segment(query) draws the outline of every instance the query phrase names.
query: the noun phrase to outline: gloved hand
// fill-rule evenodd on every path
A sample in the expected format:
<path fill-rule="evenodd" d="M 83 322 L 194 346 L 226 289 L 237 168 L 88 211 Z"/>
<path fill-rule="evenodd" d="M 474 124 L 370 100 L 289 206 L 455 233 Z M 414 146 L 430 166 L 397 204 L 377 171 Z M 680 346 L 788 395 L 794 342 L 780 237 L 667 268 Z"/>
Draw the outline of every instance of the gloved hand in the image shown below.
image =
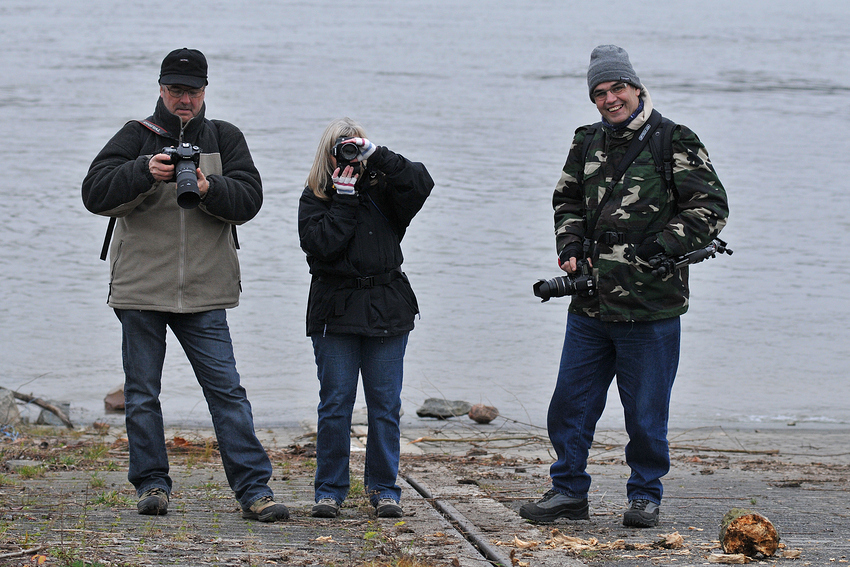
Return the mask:
<path fill-rule="evenodd" d="M 655 235 L 645 240 L 636 248 L 635 253 L 636 257 L 648 263 L 648 260 L 654 256 L 664 253 L 664 249 L 658 242 Z"/>
<path fill-rule="evenodd" d="M 558 258 L 559 268 L 569 262 L 570 258 L 575 258 L 578 260 L 582 259 L 583 245 L 579 242 L 574 242 L 567 245 L 560 253 Z"/>
<path fill-rule="evenodd" d="M 343 195 L 356 195 L 357 193 L 355 187 L 358 177 L 357 175 L 351 176 L 352 169 L 349 165 L 341 175 L 339 168 L 336 168 L 332 175 L 332 179 L 336 193 Z"/>
<path fill-rule="evenodd" d="M 376 150 L 376 146 L 366 138 L 353 138 L 348 141 L 353 143 L 360 148 L 360 154 L 356 161 L 362 162 L 369 158 Z"/>

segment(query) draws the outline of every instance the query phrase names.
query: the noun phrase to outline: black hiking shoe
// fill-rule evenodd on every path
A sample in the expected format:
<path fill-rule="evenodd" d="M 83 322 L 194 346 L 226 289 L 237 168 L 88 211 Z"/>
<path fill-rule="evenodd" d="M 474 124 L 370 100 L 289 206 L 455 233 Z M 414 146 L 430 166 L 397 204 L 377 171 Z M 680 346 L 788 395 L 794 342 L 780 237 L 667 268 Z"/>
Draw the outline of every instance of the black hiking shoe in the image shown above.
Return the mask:
<path fill-rule="evenodd" d="M 153 487 L 144 491 L 139 497 L 137 508 L 138 513 L 142 515 L 163 515 L 167 514 L 167 510 L 169 499 L 168 493 L 165 489 L 158 487 Z"/>
<path fill-rule="evenodd" d="M 335 518 L 339 516 L 340 512 L 340 505 L 335 499 L 328 497 L 320 499 L 312 508 L 311 513 L 312 517 L 325 518 Z"/>
<path fill-rule="evenodd" d="M 660 513 L 659 505 L 645 499 L 635 499 L 630 504 L 630 508 L 623 514 L 623 525 L 627 527 L 648 528 L 657 526 Z"/>
<path fill-rule="evenodd" d="M 403 516 L 403 510 L 400 504 L 391 498 L 387 497 L 388 498 L 381 498 L 376 505 L 376 513 L 379 518 L 399 518 Z"/>
<path fill-rule="evenodd" d="M 274 522 L 280 520 L 285 520 L 289 518 L 289 510 L 285 505 L 276 503 L 272 496 L 263 496 L 253 502 L 249 508 L 242 510 L 242 518 L 247 519 L 256 520 L 262 522 Z"/>
<path fill-rule="evenodd" d="M 551 488 L 538 502 L 524 504 L 519 511 L 521 517 L 539 523 L 548 523 L 560 518 L 565 518 L 573 520 L 588 520 L 590 515 L 587 498 L 572 498 Z"/>

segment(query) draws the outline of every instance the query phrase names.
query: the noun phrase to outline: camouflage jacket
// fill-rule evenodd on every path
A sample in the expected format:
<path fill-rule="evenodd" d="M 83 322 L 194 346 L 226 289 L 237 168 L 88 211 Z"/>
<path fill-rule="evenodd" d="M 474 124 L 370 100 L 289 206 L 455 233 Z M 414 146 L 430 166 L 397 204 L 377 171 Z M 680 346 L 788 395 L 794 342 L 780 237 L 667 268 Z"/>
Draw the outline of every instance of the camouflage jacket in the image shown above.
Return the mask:
<path fill-rule="evenodd" d="M 634 135 L 645 123 L 652 110 L 651 100 L 644 88 L 644 110 L 625 131 L 615 132 L 605 127 L 597 129 L 585 162 L 582 152 L 587 126 L 577 129 L 553 199 L 556 245 L 559 254 L 568 244 L 584 241 L 589 214 L 599 215 L 594 232 L 611 231 L 623 234 L 625 242 L 609 244 L 597 241 L 591 256 L 599 293 L 593 297 L 572 296 L 570 312 L 613 322 L 648 321 L 678 316 L 687 311 L 689 294 L 687 267 L 663 278 L 653 276 L 644 261 L 636 258 L 635 250 L 646 238 L 655 235 L 667 254 L 677 256 L 707 245 L 725 225 L 728 209 L 726 193 L 709 159 L 708 153 L 696 135 L 685 126 L 677 125 L 673 131 L 674 175 L 675 188 L 666 188 L 662 177 L 657 171 L 649 146 L 645 147 L 615 186 L 611 196 L 600 213 L 596 209 L 614 174 L 615 165 L 625 154 Z"/>

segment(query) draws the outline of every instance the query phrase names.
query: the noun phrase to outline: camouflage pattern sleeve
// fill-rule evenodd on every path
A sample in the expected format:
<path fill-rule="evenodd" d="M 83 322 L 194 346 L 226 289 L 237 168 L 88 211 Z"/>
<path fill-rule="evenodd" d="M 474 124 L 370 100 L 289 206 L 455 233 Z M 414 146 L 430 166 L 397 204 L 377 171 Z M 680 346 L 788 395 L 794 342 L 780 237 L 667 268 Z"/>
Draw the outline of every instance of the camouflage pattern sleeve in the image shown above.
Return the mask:
<path fill-rule="evenodd" d="M 660 244 L 672 255 L 680 255 L 704 247 L 718 234 L 725 225 L 728 214 L 728 206 L 726 193 L 711 163 L 706 149 L 693 131 L 679 124 L 673 132 L 673 148 L 674 156 L 673 175 L 678 194 L 677 214 L 669 221 L 659 236 Z"/>
<path fill-rule="evenodd" d="M 567 245 L 575 242 L 582 243 L 585 234 L 586 222 L 586 202 L 583 189 L 578 179 L 585 177 L 581 171 L 584 167 L 584 156 L 580 156 L 587 131 L 585 126 L 576 130 L 561 176 L 555 188 L 552 203 L 554 211 L 554 222 L 556 242 L 556 252 L 560 253 Z M 595 168 L 599 168 L 599 162 L 589 164 Z"/>

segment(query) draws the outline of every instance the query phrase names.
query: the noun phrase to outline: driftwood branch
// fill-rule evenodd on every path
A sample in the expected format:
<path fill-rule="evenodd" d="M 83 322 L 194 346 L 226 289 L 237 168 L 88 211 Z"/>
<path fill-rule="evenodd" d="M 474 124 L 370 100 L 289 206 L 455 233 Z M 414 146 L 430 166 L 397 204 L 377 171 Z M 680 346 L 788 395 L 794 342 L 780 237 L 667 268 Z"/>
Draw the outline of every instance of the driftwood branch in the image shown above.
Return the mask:
<path fill-rule="evenodd" d="M 63 423 L 68 429 L 74 429 L 74 426 L 68 417 L 60 408 L 41 399 L 27 394 L 23 394 L 16 391 L 12 391 L 15 398 L 28 403 L 32 403 L 55 414 Z"/>
<path fill-rule="evenodd" d="M 46 546 L 43 545 L 32 548 L 4 554 L 0 555 L 0 559 L 19 557 L 27 555 L 31 555 L 41 550 Z"/>

